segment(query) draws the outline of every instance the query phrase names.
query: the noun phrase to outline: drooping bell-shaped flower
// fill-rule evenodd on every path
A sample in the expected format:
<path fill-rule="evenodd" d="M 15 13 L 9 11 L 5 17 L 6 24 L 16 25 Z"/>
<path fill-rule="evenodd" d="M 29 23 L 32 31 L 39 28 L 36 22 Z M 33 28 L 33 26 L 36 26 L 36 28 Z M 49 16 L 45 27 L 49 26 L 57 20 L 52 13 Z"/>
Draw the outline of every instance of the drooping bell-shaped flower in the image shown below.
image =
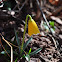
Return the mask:
<path fill-rule="evenodd" d="M 40 33 L 40 32 L 36 23 L 33 19 L 32 19 L 28 21 L 28 33 L 31 37 L 31 35 Z"/>

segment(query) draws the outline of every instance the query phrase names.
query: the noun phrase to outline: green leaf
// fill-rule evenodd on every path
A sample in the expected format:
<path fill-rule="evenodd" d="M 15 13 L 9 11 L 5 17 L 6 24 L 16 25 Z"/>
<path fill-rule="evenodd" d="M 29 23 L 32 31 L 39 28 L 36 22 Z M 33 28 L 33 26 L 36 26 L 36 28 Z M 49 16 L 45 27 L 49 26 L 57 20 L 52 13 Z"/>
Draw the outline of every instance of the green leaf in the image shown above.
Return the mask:
<path fill-rule="evenodd" d="M 53 28 L 54 26 L 54 21 L 50 21 L 50 24 Z"/>
<path fill-rule="evenodd" d="M 24 43 L 23 47 L 24 51 L 25 49 L 32 39 L 32 37 L 30 37 L 28 41 L 26 41 L 26 43 Z"/>
<path fill-rule="evenodd" d="M 32 53 L 31 52 L 31 47 L 30 49 L 28 54 Z"/>
<path fill-rule="evenodd" d="M 6 54 L 6 52 L 4 51 L 2 51 L 1 54 Z"/>
<path fill-rule="evenodd" d="M 36 54 L 42 50 L 42 48 L 38 48 L 38 49 L 29 54 L 29 55 L 33 55 Z"/>
<path fill-rule="evenodd" d="M 28 62 L 30 61 L 30 56 L 27 54 L 25 57 Z"/>
<path fill-rule="evenodd" d="M 21 50 L 20 45 L 20 41 L 19 41 L 17 32 L 16 32 L 15 28 L 14 28 L 16 39 L 17 43 L 19 47 L 19 53 Z"/>
<path fill-rule="evenodd" d="M 18 58 L 16 58 L 15 62 L 17 62 Z"/>
<path fill-rule="evenodd" d="M 1 54 L 6 54 L 6 52 L 4 51 L 2 51 Z M 7 53 L 10 53 L 9 49 L 8 51 L 7 49 Z"/>
<path fill-rule="evenodd" d="M 25 58 L 25 54 L 21 57 L 24 58 Z"/>

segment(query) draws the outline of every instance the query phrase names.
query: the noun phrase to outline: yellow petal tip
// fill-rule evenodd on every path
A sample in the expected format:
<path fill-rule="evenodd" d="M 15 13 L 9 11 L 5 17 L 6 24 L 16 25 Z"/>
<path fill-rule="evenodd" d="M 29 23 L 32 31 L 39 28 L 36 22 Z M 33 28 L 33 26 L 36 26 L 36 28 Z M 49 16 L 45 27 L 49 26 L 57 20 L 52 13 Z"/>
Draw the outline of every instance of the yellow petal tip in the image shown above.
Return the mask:
<path fill-rule="evenodd" d="M 32 18 L 31 21 L 29 19 L 28 24 L 28 33 L 31 37 L 31 35 L 40 33 L 40 32 L 36 23 Z"/>

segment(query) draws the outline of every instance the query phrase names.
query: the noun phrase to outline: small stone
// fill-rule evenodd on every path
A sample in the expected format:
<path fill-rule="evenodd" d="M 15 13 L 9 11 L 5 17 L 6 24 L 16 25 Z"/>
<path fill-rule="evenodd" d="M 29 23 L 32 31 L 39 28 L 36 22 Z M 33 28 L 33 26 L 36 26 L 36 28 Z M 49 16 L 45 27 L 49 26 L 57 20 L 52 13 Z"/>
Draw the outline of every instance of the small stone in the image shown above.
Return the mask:
<path fill-rule="evenodd" d="M 52 58 L 52 56 L 50 55 L 46 55 L 49 57 L 47 58 Z"/>
<path fill-rule="evenodd" d="M 30 62 L 40 62 L 42 61 L 38 58 L 31 58 Z"/>
<path fill-rule="evenodd" d="M 16 14 L 15 13 L 14 11 L 11 11 L 11 14 L 12 16 Z"/>
<path fill-rule="evenodd" d="M 62 39 L 62 35 L 60 33 L 59 37 Z"/>
<path fill-rule="evenodd" d="M 44 32 L 41 32 L 40 34 L 41 36 L 45 36 Z"/>
<path fill-rule="evenodd" d="M 21 28 L 21 31 L 24 32 L 24 30 L 25 29 Z"/>

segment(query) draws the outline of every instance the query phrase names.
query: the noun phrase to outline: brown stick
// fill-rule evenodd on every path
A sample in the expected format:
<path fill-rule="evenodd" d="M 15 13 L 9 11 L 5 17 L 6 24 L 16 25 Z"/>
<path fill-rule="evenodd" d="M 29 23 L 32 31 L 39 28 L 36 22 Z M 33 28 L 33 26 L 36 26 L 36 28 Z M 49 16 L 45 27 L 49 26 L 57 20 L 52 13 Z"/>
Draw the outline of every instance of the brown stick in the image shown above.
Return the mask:
<path fill-rule="evenodd" d="M 60 6 L 60 7 L 53 11 L 52 14 L 47 16 L 46 18 L 49 19 L 51 15 L 52 16 L 53 15 L 54 16 L 58 14 L 56 13 L 58 13 L 62 10 L 62 6 Z"/>
<path fill-rule="evenodd" d="M 2 47 L 10 58 L 11 58 L 7 51 L 6 50 L 3 46 L 1 41 L 1 37 L 0 39 L 0 43 Z"/>

